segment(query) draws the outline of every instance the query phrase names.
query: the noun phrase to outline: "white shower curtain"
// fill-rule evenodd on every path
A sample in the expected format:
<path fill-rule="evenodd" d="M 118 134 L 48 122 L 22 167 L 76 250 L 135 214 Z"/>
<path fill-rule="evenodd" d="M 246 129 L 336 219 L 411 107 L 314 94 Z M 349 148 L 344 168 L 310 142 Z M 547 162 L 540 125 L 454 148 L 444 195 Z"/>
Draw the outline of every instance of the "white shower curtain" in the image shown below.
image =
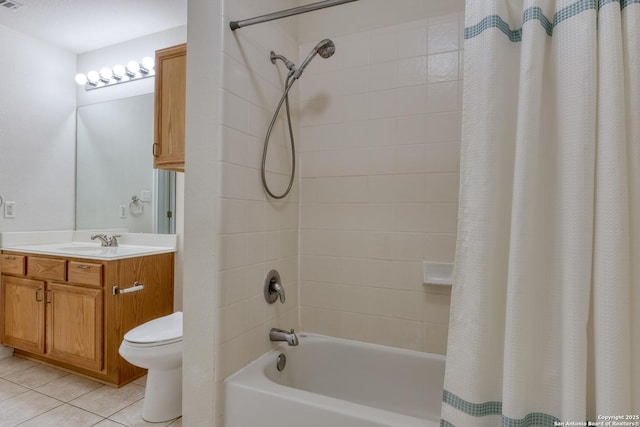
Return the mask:
<path fill-rule="evenodd" d="M 640 0 L 466 0 L 463 136 L 461 159 L 461 187 L 457 250 L 441 426 L 563 426 L 612 421 L 640 424 Z"/>

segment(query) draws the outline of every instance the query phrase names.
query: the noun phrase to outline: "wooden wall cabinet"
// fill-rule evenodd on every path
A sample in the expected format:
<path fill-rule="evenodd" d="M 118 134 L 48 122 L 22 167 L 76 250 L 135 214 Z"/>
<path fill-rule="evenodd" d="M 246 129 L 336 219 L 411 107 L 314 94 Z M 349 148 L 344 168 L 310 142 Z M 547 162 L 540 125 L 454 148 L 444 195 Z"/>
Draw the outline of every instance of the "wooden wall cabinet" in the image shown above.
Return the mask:
<path fill-rule="evenodd" d="M 155 100 L 155 122 L 153 152 L 154 160 L 154 168 L 184 172 L 185 124 L 186 72 L 186 60 L 187 48 L 186 43 L 176 46 L 156 51 Z"/>
<path fill-rule="evenodd" d="M 123 385 L 144 374 L 145 370 L 131 365 L 118 355 L 118 349 L 126 332 L 147 321 L 173 312 L 173 253 L 168 253 L 108 261 L 85 260 L 73 258 L 26 254 L 3 251 L 0 257 L 0 342 L 15 348 L 17 355 L 47 363 L 117 386 Z M 139 292 L 120 294 L 112 289 L 131 287 L 135 281 L 146 286 Z"/>

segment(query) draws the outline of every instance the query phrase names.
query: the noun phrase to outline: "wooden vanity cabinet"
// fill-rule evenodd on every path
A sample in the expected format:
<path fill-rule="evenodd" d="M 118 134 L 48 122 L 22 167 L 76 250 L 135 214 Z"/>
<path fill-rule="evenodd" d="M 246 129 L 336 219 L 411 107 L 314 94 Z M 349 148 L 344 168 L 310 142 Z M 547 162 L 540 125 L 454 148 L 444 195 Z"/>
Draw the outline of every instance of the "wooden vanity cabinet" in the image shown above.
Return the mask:
<path fill-rule="evenodd" d="M 169 253 L 109 261 L 99 261 L 4 252 L 0 256 L 1 288 L 0 297 L 0 342 L 14 348 L 17 355 L 47 363 L 118 386 L 125 384 L 144 374 L 145 370 L 131 365 L 119 356 L 118 349 L 127 331 L 151 319 L 171 313 L 173 309 L 173 254 Z M 145 284 L 141 291 L 121 294 L 117 291 L 135 284 Z"/>
<path fill-rule="evenodd" d="M 184 168 L 186 84 L 186 61 L 187 47 L 185 43 L 176 46 L 156 51 L 155 97 L 154 134 L 153 154 L 154 158 L 154 168 L 183 172 Z"/>

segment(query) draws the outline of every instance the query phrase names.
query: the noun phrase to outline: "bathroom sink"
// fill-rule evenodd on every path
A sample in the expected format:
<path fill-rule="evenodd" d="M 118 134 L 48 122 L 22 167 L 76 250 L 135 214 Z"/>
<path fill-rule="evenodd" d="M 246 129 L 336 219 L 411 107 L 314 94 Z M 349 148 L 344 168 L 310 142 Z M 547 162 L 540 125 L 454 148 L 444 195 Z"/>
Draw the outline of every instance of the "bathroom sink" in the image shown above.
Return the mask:
<path fill-rule="evenodd" d="M 68 242 L 64 243 L 18 246 L 14 246 L 7 249 L 32 253 L 37 253 L 53 255 L 73 256 L 85 258 L 108 260 L 132 257 L 167 252 L 173 252 L 175 249 L 168 247 L 132 245 L 122 245 L 111 247 L 104 247 L 98 244 L 94 244 L 82 242 Z"/>
<path fill-rule="evenodd" d="M 58 250 L 62 251 L 81 252 L 99 252 L 105 249 L 114 249 L 116 248 L 112 248 L 97 246 L 88 246 L 74 245 L 71 245 L 67 246 L 63 246 L 58 248 Z"/>

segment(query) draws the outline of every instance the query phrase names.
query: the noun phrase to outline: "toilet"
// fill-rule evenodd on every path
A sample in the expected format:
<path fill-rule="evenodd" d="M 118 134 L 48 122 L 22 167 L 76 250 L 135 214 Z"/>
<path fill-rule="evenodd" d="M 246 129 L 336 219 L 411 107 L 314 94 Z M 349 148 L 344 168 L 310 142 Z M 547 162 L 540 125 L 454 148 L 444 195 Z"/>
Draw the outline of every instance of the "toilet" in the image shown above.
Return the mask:
<path fill-rule="evenodd" d="M 162 422 L 178 418 L 182 413 L 182 355 L 183 351 L 182 334 L 182 312 L 177 312 L 172 314 L 149 321 L 133 329 L 126 333 L 119 349 L 120 355 L 131 364 L 148 370 L 144 402 L 141 417 L 148 422 Z"/>

